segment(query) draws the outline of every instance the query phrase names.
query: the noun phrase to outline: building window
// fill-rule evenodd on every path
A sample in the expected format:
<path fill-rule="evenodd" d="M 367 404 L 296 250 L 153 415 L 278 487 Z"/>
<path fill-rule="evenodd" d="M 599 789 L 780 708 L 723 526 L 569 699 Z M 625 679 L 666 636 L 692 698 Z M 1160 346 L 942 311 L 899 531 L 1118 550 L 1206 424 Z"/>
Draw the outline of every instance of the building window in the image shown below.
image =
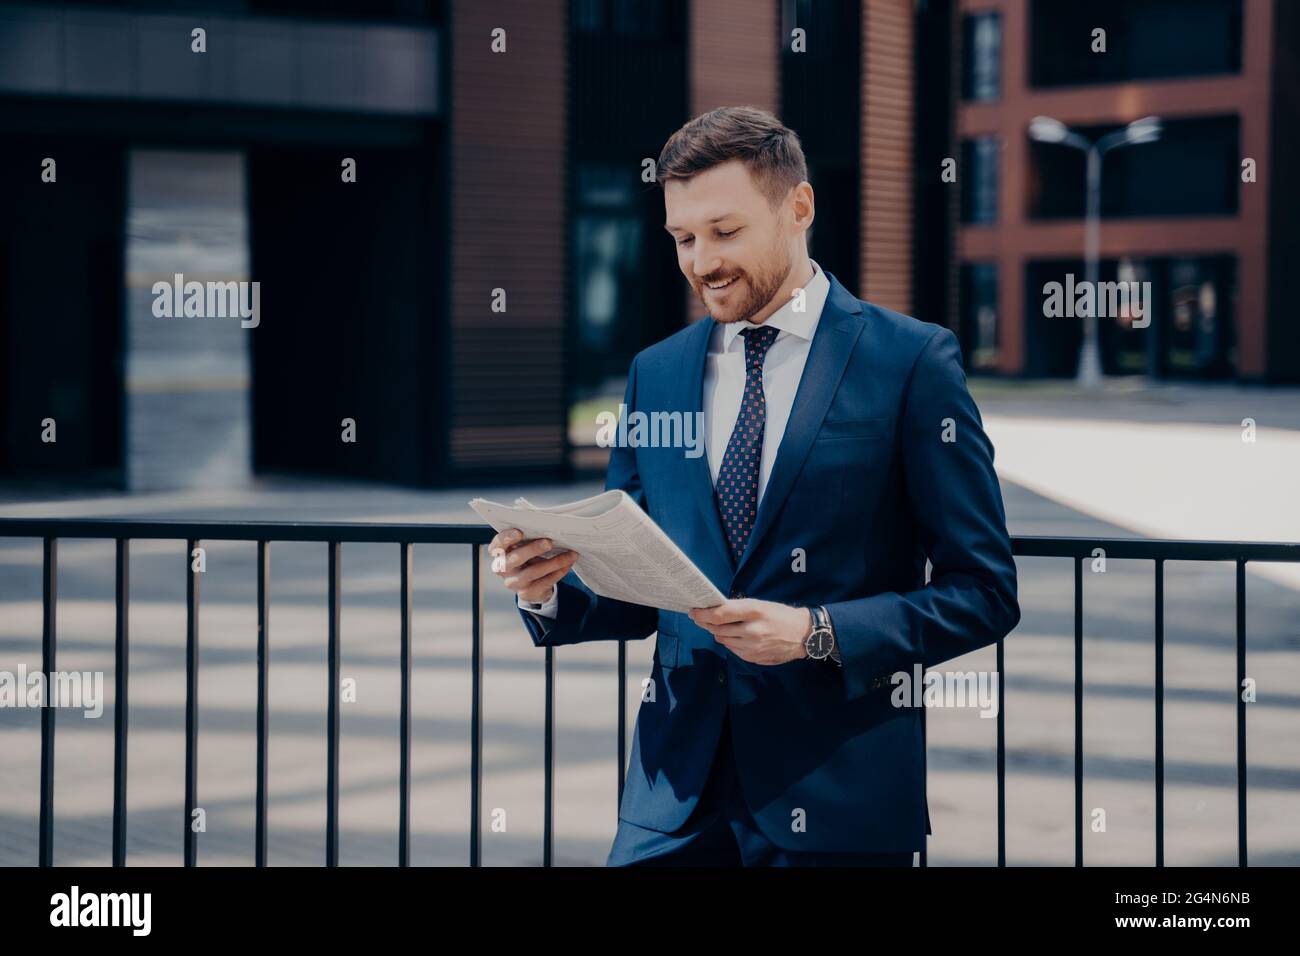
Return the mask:
<path fill-rule="evenodd" d="M 1163 314 L 1165 321 L 1161 329 L 1163 372 L 1166 377 L 1184 376 L 1213 378 L 1233 375 L 1236 365 L 1235 330 L 1233 319 L 1233 302 L 1235 295 L 1236 261 L 1231 255 L 1196 258 L 1173 258 L 1168 260 L 1167 293 Z"/>
<path fill-rule="evenodd" d="M 1032 86 L 1043 87 L 1121 82 L 1148 79 L 1240 73 L 1242 62 L 1242 0 L 1089 0 L 1085 3 L 1064 3 L 1059 0 L 1033 0 L 1030 10 L 1030 73 Z M 1104 39 L 1104 52 L 1096 47 Z"/>
<path fill-rule="evenodd" d="M 615 338 L 637 319 L 638 305 L 626 297 L 627 283 L 638 272 L 642 229 L 640 213 L 634 194 L 635 178 L 622 167 L 583 163 L 577 170 L 577 200 L 574 223 L 577 284 L 575 291 L 578 319 L 578 350 L 598 355 L 615 349 Z M 599 362 L 585 367 L 598 372 Z"/>
<path fill-rule="evenodd" d="M 582 32 L 598 32 L 605 29 L 605 0 L 573 0 L 572 11 L 573 21 L 575 29 Z"/>
<path fill-rule="evenodd" d="M 965 100 L 986 101 L 996 100 L 1000 95 L 1001 43 L 1001 17 L 996 11 L 966 16 L 963 20 L 962 96 Z"/>
<path fill-rule="evenodd" d="M 966 367 L 975 370 L 995 370 L 999 365 L 997 308 L 998 304 L 998 271 L 995 263 L 964 263 L 961 268 L 960 336 Z"/>
<path fill-rule="evenodd" d="M 247 12 L 258 15 L 348 21 L 373 21 L 397 23 L 445 22 L 444 0 L 245 0 Z M 127 0 L 114 0 L 110 5 L 125 7 L 218 7 L 222 4 L 200 3 L 146 3 Z M 240 3 L 228 3 L 223 5 L 238 10 Z"/>
<path fill-rule="evenodd" d="M 1235 116 L 1166 120 L 1161 138 L 1153 143 L 1118 148 L 1105 156 L 1101 180 L 1101 213 L 1105 218 L 1235 215 L 1238 209 L 1239 153 L 1239 119 Z M 1028 210 L 1031 219 L 1082 218 L 1086 207 L 1085 155 L 1081 150 L 1031 141 Z M 1119 127 L 1115 125 L 1077 128 L 1084 137 L 1092 141 Z"/>
<path fill-rule="evenodd" d="M 999 141 L 997 137 L 981 137 L 962 142 L 962 160 L 958 174 L 961 187 L 962 222 L 969 224 L 989 224 L 997 221 L 999 174 Z"/>
<path fill-rule="evenodd" d="M 1161 377 L 1215 378 L 1233 375 L 1236 362 L 1234 316 L 1236 261 L 1233 256 L 1187 257 L 1124 257 L 1102 259 L 1099 264 L 1099 289 L 1090 297 L 1082 284 L 1086 267 L 1082 260 L 1035 260 L 1026 264 L 1025 372 L 1029 375 L 1069 377 L 1075 375 L 1084 318 L 1080 312 L 1089 301 L 1098 316 L 1098 334 L 1103 372 L 1108 375 L 1145 374 Z M 1049 293 L 1058 297 L 1051 311 L 1047 307 Z"/>
<path fill-rule="evenodd" d="M 860 201 L 862 170 L 862 92 L 861 9 L 856 0 L 781 0 L 782 36 L 789 38 L 796 27 L 807 32 L 807 53 L 792 52 L 790 42 L 784 43 L 779 72 L 780 84 L 779 115 L 788 126 L 797 131 L 808 159 L 808 177 L 817 197 L 817 220 L 807 235 L 810 253 L 824 270 L 846 281 L 860 272 Z"/>
<path fill-rule="evenodd" d="M 658 0 L 574 0 L 571 9 L 574 28 L 580 32 L 592 33 L 611 32 L 619 35 L 649 38 L 665 38 L 671 36 L 674 4 Z"/>
<path fill-rule="evenodd" d="M 633 166 L 583 162 L 576 166 L 573 230 L 573 283 L 576 324 L 570 346 L 569 435 L 572 465 L 579 469 L 603 469 L 608 451 L 596 447 L 598 413 L 617 410 L 625 388 L 627 366 L 640 343 L 640 332 L 648 322 L 644 283 L 643 214 L 637 197 L 639 181 Z"/>
<path fill-rule="evenodd" d="M 846 28 L 858 27 L 860 14 L 854 7 L 854 2 L 843 0 L 780 0 L 782 51 L 785 59 L 783 68 L 796 61 L 828 61 L 843 52 Z M 798 52 L 792 50 L 792 31 L 797 28 L 804 31 L 804 48 Z M 856 33 L 849 33 L 856 52 L 859 46 Z"/>

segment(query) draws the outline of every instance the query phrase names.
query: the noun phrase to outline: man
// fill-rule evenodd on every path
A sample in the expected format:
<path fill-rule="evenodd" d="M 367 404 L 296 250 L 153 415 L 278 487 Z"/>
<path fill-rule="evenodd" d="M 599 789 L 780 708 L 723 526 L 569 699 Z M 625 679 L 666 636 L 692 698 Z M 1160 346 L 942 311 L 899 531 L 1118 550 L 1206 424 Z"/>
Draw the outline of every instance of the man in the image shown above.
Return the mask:
<path fill-rule="evenodd" d="M 597 597 L 571 575 L 573 551 L 542 559 L 552 544 L 503 531 L 490 544 L 494 570 L 516 594 L 527 629 L 538 647 L 658 636 L 653 668 L 637 716 L 631 760 L 609 864 L 797 865 L 870 864 L 909 865 L 929 829 L 920 710 L 892 704 L 890 675 L 940 663 L 1003 638 L 1020 621 L 1016 576 L 990 444 L 967 388 L 954 333 L 857 299 L 808 257 L 806 234 L 814 219 L 814 199 L 798 137 L 767 112 L 725 107 L 699 116 L 671 136 L 656 166 L 680 268 L 710 315 L 638 354 L 630 367 L 625 400 L 628 411 L 702 413 L 707 457 L 644 445 L 612 448 L 606 484 L 631 495 L 729 599 L 717 607 L 678 614 Z"/>

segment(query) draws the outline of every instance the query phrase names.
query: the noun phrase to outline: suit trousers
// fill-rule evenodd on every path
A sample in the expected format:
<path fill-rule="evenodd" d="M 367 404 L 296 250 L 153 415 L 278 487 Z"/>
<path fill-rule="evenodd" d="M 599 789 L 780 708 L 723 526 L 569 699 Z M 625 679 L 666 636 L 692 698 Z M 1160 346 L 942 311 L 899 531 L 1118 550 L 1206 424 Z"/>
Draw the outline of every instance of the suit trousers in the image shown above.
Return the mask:
<path fill-rule="evenodd" d="M 685 824 L 669 833 L 643 828 L 620 818 L 606 866 L 912 866 L 914 852 L 856 853 L 787 850 L 771 842 L 759 829 L 746 803 L 735 766 L 729 718 L 724 720 L 720 740 L 703 794 Z"/>

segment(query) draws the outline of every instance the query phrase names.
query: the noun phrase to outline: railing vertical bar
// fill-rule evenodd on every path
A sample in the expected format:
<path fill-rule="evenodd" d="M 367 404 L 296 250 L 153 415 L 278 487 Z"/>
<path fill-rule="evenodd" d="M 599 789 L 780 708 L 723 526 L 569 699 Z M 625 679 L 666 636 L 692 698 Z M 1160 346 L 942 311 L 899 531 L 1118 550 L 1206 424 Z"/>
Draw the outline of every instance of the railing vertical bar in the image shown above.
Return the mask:
<path fill-rule="evenodd" d="M 626 755 L 627 691 L 626 685 L 627 677 L 627 648 L 625 639 L 619 639 L 618 644 L 617 664 L 618 678 L 617 747 L 617 791 L 616 812 L 621 809 L 625 780 Z"/>
<path fill-rule="evenodd" d="M 53 863 L 54 790 L 55 774 L 55 717 L 57 710 L 45 699 L 41 712 L 41 764 L 40 769 L 39 866 L 50 867 Z M 42 648 L 42 669 L 47 678 L 46 695 L 50 693 L 52 682 L 50 678 L 56 667 L 57 542 L 57 538 L 47 537 L 43 539 L 42 601 L 43 605 Z"/>
<path fill-rule="evenodd" d="M 1155 753 L 1155 832 L 1156 867 L 1164 867 L 1164 559 L 1156 559 L 1155 564 Z"/>
<path fill-rule="evenodd" d="M 554 793 L 555 729 L 554 725 L 555 665 L 554 648 L 548 644 L 545 649 L 544 752 L 544 804 L 543 867 L 551 867 L 553 863 L 554 814 Z"/>
<path fill-rule="evenodd" d="M 996 644 L 996 668 L 998 676 L 998 706 L 996 722 L 997 752 L 997 787 L 998 867 L 1006 867 L 1006 757 L 1004 642 L 1001 638 Z"/>
<path fill-rule="evenodd" d="M 128 630 L 129 578 L 129 539 L 117 538 L 115 542 L 115 678 L 114 719 L 114 765 L 112 866 L 123 867 L 126 863 L 127 825 L 127 792 L 129 705 L 128 692 L 129 660 Z"/>
<path fill-rule="evenodd" d="M 1238 559 L 1236 563 L 1236 641 L 1237 675 L 1235 692 L 1237 716 L 1237 766 L 1239 867 L 1247 867 L 1247 804 L 1246 707 L 1243 688 L 1246 677 L 1246 646 L 1245 559 Z"/>
<path fill-rule="evenodd" d="M 1083 867 L 1083 648 L 1082 607 L 1083 593 L 1083 556 L 1075 559 L 1074 575 L 1074 769 L 1075 801 L 1075 867 Z"/>
<path fill-rule="evenodd" d="M 269 710 L 269 542 L 260 539 L 257 543 L 257 676 L 256 805 L 255 862 L 257 867 L 267 867 L 268 837 Z"/>
<path fill-rule="evenodd" d="M 925 802 L 925 810 L 928 819 L 928 733 L 926 708 L 922 707 L 920 711 L 920 720 L 922 747 L 922 765 L 923 791 Z M 922 846 L 919 852 L 919 866 L 928 868 L 928 833 L 922 840 Z M 922 673 L 922 682 L 924 679 L 924 667 Z"/>
<path fill-rule="evenodd" d="M 199 622 L 198 611 L 200 591 L 198 572 L 195 567 L 195 551 L 200 545 L 199 539 L 188 539 L 186 551 L 186 704 L 184 862 L 185 867 L 195 867 L 197 862 L 197 833 L 194 827 L 194 814 L 197 807 L 198 745 L 198 702 Z"/>
<path fill-rule="evenodd" d="M 411 635 L 413 608 L 412 569 L 412 544 L 403 542 L 400 546 L 401 630 L 400 639 L 400 708 L 399 835 L 399 867 L 410 867 L 410 802 L 411 784 L 410 775 L 411 753 L 411 681 L 412 671 L 411 648 Z"/>
<path fill-rule="evenodd" d="M 471 597 L 472 619 L 471 642 L 471 758 L 470 867 L 481 867 L 481 842 L 480 837 L 482 801 L 482 754 L 483 732 L 482 722 L 483 636 L 484 611 L 481 575 L 482 545 L 474 544 L 471 548 Z"/>
<path fill-rule="evenodd" d="M 331 541 L 328 545 L 328 678 L 329 691 L 327 719 L 327 810 L 326 833 L 326 867 L 338 866 L 339 842 L 339 766 L 340 722 L 339 699 L 340 688 L 341 542 Z"/>

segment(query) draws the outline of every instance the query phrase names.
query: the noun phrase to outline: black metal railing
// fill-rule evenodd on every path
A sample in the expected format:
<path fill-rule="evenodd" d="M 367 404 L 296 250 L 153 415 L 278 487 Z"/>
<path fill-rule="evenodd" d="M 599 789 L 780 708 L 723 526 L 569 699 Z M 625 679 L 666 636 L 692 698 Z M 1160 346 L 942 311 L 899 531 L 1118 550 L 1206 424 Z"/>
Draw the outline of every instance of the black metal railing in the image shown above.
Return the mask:
<path fill-rule="evenodd" d="M 1083 866 L 1083 567 L 1100 547 L 1107 560 L 1133 559 L 1154 561 L 1155 769 L 1155 866 L 1164 866 L 1164 655 L 1164 565 L 1166 561 L 1236 562 L 1236 738 L 1238 813 L 1238 864 L 1247 866 L 1247 801 L 1246 710 L 1241 688 L 1246 676 L 1245 609 L 1245 568 L 1247 561 L 1300 563 L 1300 544 L 1249 542 L 1187 541 L 1152 539 L 1102 539 L 1032 536 L 1012 537 L 1013 553 L 1017 556 L 1071 558 L 1074 563 L 1074 754 L 1075 866 Z M 996 665 L 999 678 L 999 709 L 997 717 L 998 866 L 1005 866 L 1005 712 L 1002 695 L 1004 666 L 1003 641 L 998 641 Z"/>
<path fill-rule="evenodd" d="M 128 547 L 132 540 L 186 540 L 186 682 L 184 864 L 195 866 L 198 848 L 192 822 L 198 799 L 197 752 L 198 743 L 199 579 L 191 557 L 202 540 L 231 540 L 257 543 L 257 728 L 255 864 L 267 865 L 268 680 L 270 543 L 275 542 L 319 542 L 328 545 L 328 660 L 326 866 L 339 865 L 339 672 L 341 641 L 341 548 L 344 543 L 399 544 L 400 592 L 399 866 L 410 865 L 411 632 L 413 604 L 412 545 L 469 545 L 471 564 L 470 866 L 481 866 L 483 625 L 483 549 L 493 536 L 489 527 L 452 524 L 128 521 L 112 519 L 0 519 L 0 538 L 43 539 L 43 607 L 42 668 L 48 676 L 56 671 L 57 629 L 57 549 L 60 538 L 115 540 L 115 685 L 112 865 L 125 866 L 127 823 L 127 720 L 129 701 Z M 1247 561 L 1300 563 L 1300 544 L 1013 536 L 1013 551 L 1016 556 L 1067 558 L 1074 560 L 1074 744 L 1075 866 L 1083 866 L 1083 563 L 1100 547 L 1107 558 L 1154 561 L 1156 866 L 1164 866 L 1163 720 L 1164 565 L 1165 561 L 1232 561 L 1236 567 L 1238 865 L 1247 865 L 1246 709 L 1240 686 L 1245 679 L 1245 568 Z M 53 865 L 55 708 L 45 706 L 41 718 L 39 865 Z M 546 647 L 545 653 L 543 866 L 553 864 L 555 667 L 554 647 Z M 1006 866 L 1006 762 L 1004 681 L 999 679 L 996 735 L 998 866 Z M 618 641 L 617 798 L 621 805 L 626 761 L 626 641 Z M 1004 642 L 996 642 L 996 671 L 1004 674 Z"/>

